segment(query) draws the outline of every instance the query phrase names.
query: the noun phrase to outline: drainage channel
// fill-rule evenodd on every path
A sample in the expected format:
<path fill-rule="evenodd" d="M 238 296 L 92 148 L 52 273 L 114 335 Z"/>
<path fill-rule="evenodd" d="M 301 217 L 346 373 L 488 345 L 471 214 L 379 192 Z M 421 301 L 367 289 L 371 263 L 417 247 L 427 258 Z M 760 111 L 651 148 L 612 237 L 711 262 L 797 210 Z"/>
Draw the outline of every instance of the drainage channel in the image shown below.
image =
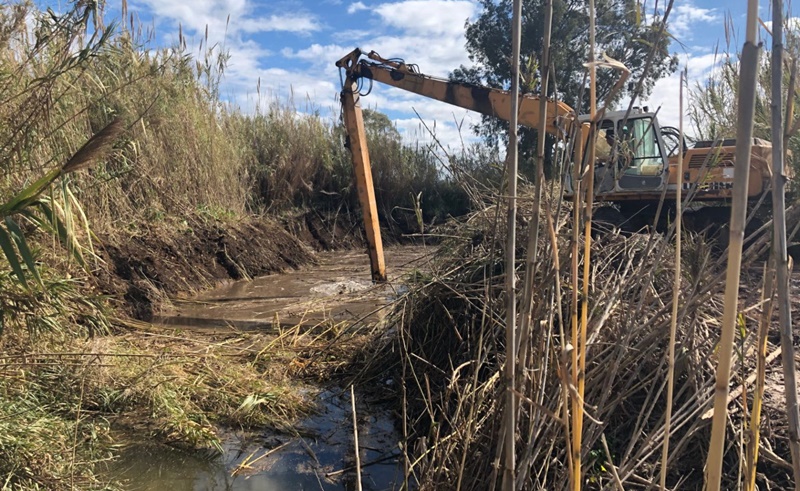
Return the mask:
<path fill-rule="evenodd" d="M 253 431 L 245 433 L 231 432 L 223 437 L 223 453 L 204 455 L 146 443 L 128 445 L 111 469 L 112 477 L 126 482 L 128 490 L 198 491 L 203 490 L 355 490 L 355 453 L 350 392 L 340 387 L 319 387 L 309 392 L 317 409 L 289 432 Z M 317 264 L 295 271 L 232 283 L 187 300 L 176 301 L 172 310 L 153 320 L 156 324 L 207 331 L 254 330 L 269 332 L 300 325 L 312 329 L 329 322 L 352 325 L 377 324 L 385 314 L 387 305 L 404 290 L 401 279 L 405 273 L 414 269 L 427 269 L 424 265 L 434 251 L 420 247 L 399 247 L 386 250 L 390 282 L 376 286 L 371 283 L 368 258 L 363 252 L 333 252 L 319 254 Z M 395 427 L 396 414 L 383 404 L 370 402 L 367 394 L 360 394 L 356 393 L 360 461 L 362 466 L 361 482 L 364 490 L 397 490 L 405 483 L 399 442 L 401 436 Z"/>

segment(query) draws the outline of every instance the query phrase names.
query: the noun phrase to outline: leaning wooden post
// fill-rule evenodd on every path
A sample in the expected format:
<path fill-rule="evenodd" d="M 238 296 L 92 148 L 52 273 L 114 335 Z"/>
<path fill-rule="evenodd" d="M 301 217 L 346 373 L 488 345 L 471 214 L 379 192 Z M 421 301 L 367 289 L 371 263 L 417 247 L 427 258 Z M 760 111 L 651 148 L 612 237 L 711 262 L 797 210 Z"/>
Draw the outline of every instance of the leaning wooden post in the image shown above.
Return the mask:
<path fill-rule="evenodd" d="M 372 281 L 377 282 L 386 282 L 386 275 L 384 254 L 380 230 L 369 156 L 366 140 L 366 135 L 362 112 L 360 105 L 357 84 L 345 84 L 341 93 L 344 121 L 347 133 L 347 146 L 351 151 L 359 200 L 362 211 L 367 238 L 372 272 Z"/>
<path fill-rule="evenodd" d="M 722 474 L 722 463 L 725 446 L 725 436 L 727 421 L 727 406 L 734 339 L 738 314 L 738 298 L 744 229 L 747 209 L 747 190 L 750 166 L 757 80 L 760 47 L 757 43 L 758 0 L 749 0 L 746 28 L 746 40 L 742 52 L 740 66 L 740 80 L 738 98 L 738 123 L 736 145 L 734 182 L 732 193 L 732 204 L 723 318 L 718 353 L 718 364 L 716 374 L 713 421 L 707 463 L 706 491 L 716 491 L 720 489 Z"/>

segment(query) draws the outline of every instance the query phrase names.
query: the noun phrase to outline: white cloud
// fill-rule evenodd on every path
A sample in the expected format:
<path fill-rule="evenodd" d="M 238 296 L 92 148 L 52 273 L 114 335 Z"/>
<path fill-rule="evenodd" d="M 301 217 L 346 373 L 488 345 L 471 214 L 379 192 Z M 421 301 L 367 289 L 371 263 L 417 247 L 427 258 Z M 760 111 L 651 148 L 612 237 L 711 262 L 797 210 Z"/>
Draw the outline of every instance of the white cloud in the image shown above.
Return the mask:
<path fill-rule="evenodd" d="M 364 49 L 376 51 L 387 57 L 402 57 L 409 63 L 417 64 L 422 72 L 430 75 L 445 76 L 460 65 L 469 63 L 465 47 L 464 22 L 478 13 L 478 0 L 387 0 L 380 2 L 326 0 L 330 4 L 341 4 L 341 9 L 363 20 L 364 28 L 348 32 L 337 30 L 335 38 L 315 36 L 331 29 L 325 20 L 305 10 L 256 11 L 254 0 L 197 0 L 193 2 L 164 2 L 160 0 L 139 0 L 139 4 L 152 14 L 157 23 L 176 28 L 179 23 L 191 46 L 207 36 L 203 46 L 219 45 L 230 53 L 222 89 L 223 97 L 247 111 L 266 107 L 277 100 L 291 103 L 301 112 L 317 111 L 334 119 L 338 116 L 339 74 L 334 62 L 354 49 L 356 42 Z M 376 83 L 371 94 L 362 100 L 362 104 L 391 114 L 407 142 L 430 142 L 433 138 L 423 130 L 413 108 L 444 144 L 458 148 L 462 139 L 473 141 L 469 126 L 480 121 L 480 116 L 449 105 Z M 285 44 L 283 49 L 258 43 L 256 33 L 278 31 L 301 35 L 316 34 L 305 44 Z M 276 58 L 276 51 L 283 59 Z"/>
<path fill-rule="evenodd" d="M 367 8 L 367 6 L 362 2 L 358 1 L 353 3 L 348 7 L 347 12 L 349 14 L 353 14 L 359 11 L 368 9 Z"/>
<path fill-rule="evenodd" d="M 362 48 L 375 51 L 388 58 L 401 57 L 409 63 L 417 64 L 422 72 L 430 75 L 445 76 L 454 69 L 469 62 L 465 46 L 464 25 L 465 21 L 477 14 L 477 2 L 462 0 L 404 0 L 376 5 L 372 11 L 381 19 L 381 25 L 393 28 L 380 30 L 364 35 L 358 40 Z M 333 62 L 351 50 L 346 49 L 335 55 L 330 53 Z"/>
<path fill-rule="evenodd" d="M 680 71 L 686 68 L 687 74 L 688 88 L 694 88 L 697 82 L 701 82 L 707 79 L 723 60 L 722 56 L 712 53 L 708 53 L 700 55 L 692 55 L 686 54 L 681 56 L 680 69 L 668 77 L 659 80 L 655 83 L 652 94 L 645 100 L 634 105 L 648 106 L 651 112 L 658 109 L 658 120 L 662 126 L 669 126 L 678 127 L 680 115 L 679 105 L 680 95 Z M 685 89 L 684 110 L 684 130 L 691 137 L 694 133 L 688 117 L 690 104 L 689 91 Z M 630 100 L 625 98 L 620 107 L 626 108 Z"/>
<path fill-rule="evenodd" d="M 673 12 L 668 20 L 668 26 L 670 33 L 679 40 L 687 39 L 691 39 L 695 24 L 704 23 L 719 23 L 722 19 L 717 9 L 712 8 L 708 9 L 695 6 L 691 0 L 676 5 Z"/>
<path fill-rule="evenodd" d="M 463 35 L 465 21 L 475 13 L 476 7 L 475 2 L 463 0 L 406 0 L 398 2 L 382 4 L 375 8 L 375 12 L 382 17 L 385 24 L 402 30 L 410 34 L 423 35 L 437 34 L 450 35 Z"/>
<path fill-rule="evenodd" d="M 373 32 L 363 31 L 358 41 L 362 49 L 373 50 L 388 58 L 402 57 L 407 63 L 415 63 L 424 74 L 444 77 L 459 65 L 469 63 L 465 47 L 464 22 L 477 13 L 476 2 L 461 0 L 402 0 L 375 5 L 372 11 L 380 20 L 380 25 L 385 27 Z M 407 142 L 432 142 L 432 136 L 423 128 L 414 108 L 430 129 L 435 129 L 436 135 L 444 145 L 460 146 L 461 139 L 475 141 L 469 126 L 480 121 L 480 116 L 459 108 L 394 88 L 375 83 L 369 95 L 362 99 L 362 106 L 393 114 L 395 123 Z M 287 48 L 281 51 L 282 56 L 307 62 L 310 73 L 317 73 L 321 79 L 339 81 L 335 61 L 350 52 L 355 46 L 315 43 L 305 48 L 295 50 Z M 458 124 L 463 126 L 460 134 Z M 352 39 L 349 35 L 340 38 Z"/>
<path fill-rule="evenodd" d="M 320 30 L 320 26 L 314 15 L 304 13 L 293 15 L 273 15 L 263 18 L 252 18 L 242 19 L 238 22 L 242 30 L 249 33 L 277 31 L 300 33 L 307 33 Z"/>
<path fill-rule="evenodd" d="M 333 62 L 350 52 L 353 48 L 346 48 L 336 44 L 328 45 L 322 45 L 315 43 L 308 47 L 297 51 L 287 48 L 281 51 L 282 55 L 286 57 L 304 61 L 316 65 L 329 65 L 333 66 Z"/>
<path fill-rule="evenodd" d="M 192 2 L 166 2 L 159 0 L 140 0 L 139 8 L 149 12 L 158 24 L 165 24 L 172 29 L 180 25 L 189 46 L 199 46 L 202 39 L 202 49 L 195 55 L 200 59 L 204 58 L 207 47 L 218 46 L 217 50 L 227 51 L 230 56 L 226 66 L 222 89 L 222 97 L 251 111 L 255 106 L 258 95 L 254 93 L 259 85 L 262 97 L 289 99 L 294 94 L 301 100 L 311 96 L 331 105 L 336 91 L 333 81 L 338 79 L 331 76 L 265 67 L 265 61 L 274 53 L 257 40 L 256 34 L 267 32 L 283 32 L 299 35 L 306 35 L 324 28 L 315 15 L 304 10 L 262 11 L 257 12 L 254 0 L 196 0 Z"/>
<path fill-rule="evenodd" d="M 307 33 L 319 30 L 321 27 L 316 17 L 308 12 L 300 11 L 287 14 L 275 14 L 267 16 L 254 16 L 252 3 L 247 0 L 196 0 L 190 3 L 184 2 L 166 2 L 159 0 L 142 0 L 143 4 L 151 11 L 156 19 L 179 23 L 189 32 L 204 33 L 207 28 L 210 37 L 217 41 L 227 33 L 232 34 L 241 32 L 250 33 L 277 31 L 300 33 Z"/>

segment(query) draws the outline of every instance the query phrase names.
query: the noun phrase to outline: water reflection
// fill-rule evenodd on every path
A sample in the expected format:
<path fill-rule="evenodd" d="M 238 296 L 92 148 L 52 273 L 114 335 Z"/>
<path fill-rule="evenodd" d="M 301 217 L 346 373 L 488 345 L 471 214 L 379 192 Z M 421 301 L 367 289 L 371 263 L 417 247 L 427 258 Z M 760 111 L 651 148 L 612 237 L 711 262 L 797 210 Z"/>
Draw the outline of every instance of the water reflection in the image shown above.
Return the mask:
<path fill-rule="evenodd" d="M 296 428 L 298 436 L 272 435 L 230 435 L 225 442 L 223 455 L 200 455 L 162 446 L 147 444 L 132 445 L 125 449 L 112 470 L 112 478 L 125 480 L 127 490 L 138 491 L 272 490 L 276 491 L 315 490 L 335 491 L 355 489 L 352 424 L 349 394 L 336 390 L 327 390 L 319 395 L 319 412 L 301 422 Z M 376 408 L 362 402 L 358 406 L 359 437 L 363 490 L 398 490 L 403 480 L 402 463 L 398 458 L 398 434 L 394 427 L 392 414 L 385 408 Z M 241 468 L 241 463 L 253 463 L 248 468 Z"/>

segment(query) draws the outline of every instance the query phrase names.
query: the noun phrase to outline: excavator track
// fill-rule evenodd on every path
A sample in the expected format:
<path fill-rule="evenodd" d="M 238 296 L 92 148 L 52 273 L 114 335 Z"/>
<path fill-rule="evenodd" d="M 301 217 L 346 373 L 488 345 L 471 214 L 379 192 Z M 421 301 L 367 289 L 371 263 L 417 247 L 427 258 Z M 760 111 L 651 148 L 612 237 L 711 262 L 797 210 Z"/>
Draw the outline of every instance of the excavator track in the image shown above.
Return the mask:
<path fill-rule="evenodd" d="M 593 212 L 593 229 L 598 236 L 610 233 L 632 234 L 637 233 L 650 233 L 654 226 L 658 233 L 666 233 L 675 219 L 675 210 L 674 203 L 664 203 L 658 217 L 658 205 L 654 203 L 635 203 L 627 202 L 622 204 L 598 206 Z M 729 227 L 731 208 L 727 203 L 704 203 L 697 205 L 693 205 L 683 211 L 683 230 L 691 233 L 702 234 L 712 243 L 715 250 L 722 251 L 727 248 L 729 237 Z M 746 238 L 759 231 L 771 219 L 771 203 L 766 199 L 750 205 L 745 230 Z"/>

